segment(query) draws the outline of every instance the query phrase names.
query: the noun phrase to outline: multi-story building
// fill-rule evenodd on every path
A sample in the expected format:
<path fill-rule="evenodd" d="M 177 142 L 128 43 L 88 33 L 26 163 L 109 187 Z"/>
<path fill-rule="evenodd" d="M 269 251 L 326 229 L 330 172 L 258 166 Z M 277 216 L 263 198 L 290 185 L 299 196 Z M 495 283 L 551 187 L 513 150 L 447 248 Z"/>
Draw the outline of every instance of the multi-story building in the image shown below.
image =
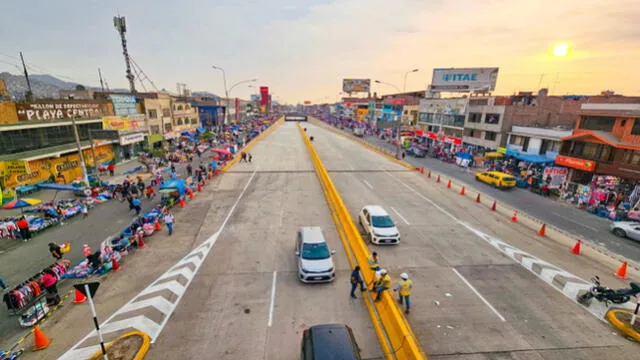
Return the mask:
<path fill-rule="evenodd" d="M 174 131 L 179 134 L 186 132 L 193 132 L 198 126 L 198 113 L 197 108 L 193 106 L 191 102 L 184 97 L 172 97 L 172 114 Z"/>
<path fill-rule="evenodd" d="M 446 136 L 450 143 L 456 143 L 461 144 L 463 135 L 465 117 L 469 99 L 465 97 L 461 98 L 438 98 L 424 99 L 420 101 L 418 128 L 426 132 L 428 138 L 435 139 L 443 138 Z"/>
<path fill-rule="evenodd" d="M 608 175 L 623 179 L 635 181 L 640 180 L 640 98 L 622 97 L 594 97 L 589 99 L 588 103 L 582 104 L 580 113 L 572 135 L 562 138 L 562 145 L 560 152 L 555 161 L 557 165 L 571 168 L 569 175 L 570 181 L 586 184 L 590 182 L 594 175 Z"/>
<path fill-rule="evenodd" d="M 164 139 L 168 140 L 178 137 L 179 133 L 175 131 L 172 119 L 172 107 L 170 94 L 162 93 L 136 93 L 136 96 L 139 100 L 142 106 L 142 111 L 146 116 L 148 120 L 149 142 L 152 147 L 159 147 Z"/>
<path fill-rule="evenodd" d="M 537 155 L 543 156 L 551 159 L 555 159 L 561 147 L 561 138 L 572 135 L 572 130 L 560 127 L 548 128 L 524 126 L 512 126 L 511 130 L 508 134 L 508 138 L 505 152 L 510 151 L 522 154 Z"/>

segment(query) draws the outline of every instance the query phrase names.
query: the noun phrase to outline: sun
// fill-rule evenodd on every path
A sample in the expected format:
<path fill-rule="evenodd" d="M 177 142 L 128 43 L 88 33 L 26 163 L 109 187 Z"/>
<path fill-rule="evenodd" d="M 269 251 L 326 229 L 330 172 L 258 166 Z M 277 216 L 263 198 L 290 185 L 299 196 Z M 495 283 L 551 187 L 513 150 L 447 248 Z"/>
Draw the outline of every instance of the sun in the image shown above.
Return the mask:
<path fill-rule="evenodd" d="M 559 43 L 554 46 L 553 51 L 553 55 L 556 57 L 564 57 L 568 55 L 569 49 L 569 45 L 565 43 Z"/>

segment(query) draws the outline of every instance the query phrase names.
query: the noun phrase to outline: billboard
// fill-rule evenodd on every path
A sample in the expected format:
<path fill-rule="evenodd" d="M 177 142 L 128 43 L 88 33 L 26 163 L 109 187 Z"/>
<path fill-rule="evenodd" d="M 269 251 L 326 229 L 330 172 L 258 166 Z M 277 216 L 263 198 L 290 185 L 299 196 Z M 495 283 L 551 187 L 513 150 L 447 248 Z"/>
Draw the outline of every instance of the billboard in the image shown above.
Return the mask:
<path fill-rule="evenodd" d="M 118 116 L 107 116 L 102 118 L 103 126 L 103 130 L 123 130 L 127 131 L 132 130 L 146 130 L 146 126 L 145 122 L 144 117 L 134 118 L 130 118 Z"/>
<path fill-rule="evenodd" d="M 452 92 L 485 91 L 491 91 L 495 89 L 499 68 L 452 68 L 442 69 L 434 69 L 431 85 L 431 91 Z"/>
<path fill-rule="evenodd" d="M 17 115 L 19 121 L 49 121 L 70 119 L 74 118 L 79 119 L 92 119 L 99 118 L 105 115 L 111 115 L 106 102 L 96 102 L 92 100 L 83 101 L 79 100 L 68 101 L 62 100 L 54 100 L 52 101 L 40 101 L 32 103 L 20 103 L 16 104 Z"/>
<path fill-rule="evenodd" d="M 370 92 L 370 87 L 371 83 L 370 79 L 343 79 L 343 92 L 349 93 L 358 92 Z"/>
<path fill-rule="evenodd" d="M 269 88 L 266 86 L 261 86 L 260 89 L 260 94 L 261 96 L 260 101 L 260 105 L 265 106 L 268 104 L 269 98 Z"/>
<path fill-rule="evenodd" d="M 137 115 L 138 113 L 135 96 L 129 95 L 109 95 L 112 102 L 114 111 L 116 116 L 122 116 Z"/>

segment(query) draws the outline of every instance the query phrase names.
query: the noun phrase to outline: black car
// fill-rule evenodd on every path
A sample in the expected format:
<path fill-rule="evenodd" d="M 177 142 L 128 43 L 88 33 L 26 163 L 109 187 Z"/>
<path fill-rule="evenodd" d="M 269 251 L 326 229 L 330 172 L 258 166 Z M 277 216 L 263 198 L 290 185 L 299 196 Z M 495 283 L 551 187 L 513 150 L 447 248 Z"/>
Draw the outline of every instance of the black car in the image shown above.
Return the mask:
<path fill-rule="evenodd" d="M 301 355 L 301 360 L 360 360 L 360 350 L 356 342 L 353 334 L 351 328 L 343 324 L 324 324 L 310 327 L 303 332 Z"/>

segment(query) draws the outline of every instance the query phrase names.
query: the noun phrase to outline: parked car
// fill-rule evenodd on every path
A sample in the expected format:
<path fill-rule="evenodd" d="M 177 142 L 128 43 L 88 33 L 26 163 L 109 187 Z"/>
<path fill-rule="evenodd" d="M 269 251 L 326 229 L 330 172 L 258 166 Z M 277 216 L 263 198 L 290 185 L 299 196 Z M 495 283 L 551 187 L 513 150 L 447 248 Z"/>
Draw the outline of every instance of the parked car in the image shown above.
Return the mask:
<path fill-rule="evenodd" d="M 615 236 L 622 237 L 626 237 L 640 242 L 640 223 L 635 221 L 617 221 L 610 224 L 610 229 Z"/>
<path fill-rule="evenodd" d="M 373 205 L 368 205 L 362 209 L 359 215 L 359 222 L 367 235 L 370 242 L 374 244 L 398 244 L 400 241 L 400 236 L 399 231 L 393 220 L 381 206 Z"/>
<path fill-rule="evenodd" d="M 475 176 L 476 180 L 492 185 L 498 188 L 504 189 L 513 188 L 516 186 L 516 179 L 512 175 L 496 171 L 490 171 L 486 172 L 478 173 Z"/>
<path fill-rule="evenodd" d="M 360 350 L 356 342 L 351 328 L 343 324 L 324 324 L 313 326 L 303 331 L 301 350 L 301 360 L 360 360 Z"/>
<path fill-rule="evenodd" d="M 422 158 L 426 157 L 427 153 L 428 152 L 424 150 L 414 146 L 415 147 L 411 147 L 407 150 L 407 154 L 411 156 Z"/>
<path fill-rule="evenodd" d="M 363 137 L 364 135 L 364 129 L 360 128 L 353 128 L 353 135 L 359 137 Z"/>
<path fill-rule="evenodd" d="M 297 234 L 296 247 L 295 255 L 296 254 L 298 266 L 298 276 L 301 281 L 307 283 L 330 282 L 335 279 L 335 268 L 332 256 L 336 250 L 330 250 L 327 244 L 320 227 L 301 227 Z"/>

